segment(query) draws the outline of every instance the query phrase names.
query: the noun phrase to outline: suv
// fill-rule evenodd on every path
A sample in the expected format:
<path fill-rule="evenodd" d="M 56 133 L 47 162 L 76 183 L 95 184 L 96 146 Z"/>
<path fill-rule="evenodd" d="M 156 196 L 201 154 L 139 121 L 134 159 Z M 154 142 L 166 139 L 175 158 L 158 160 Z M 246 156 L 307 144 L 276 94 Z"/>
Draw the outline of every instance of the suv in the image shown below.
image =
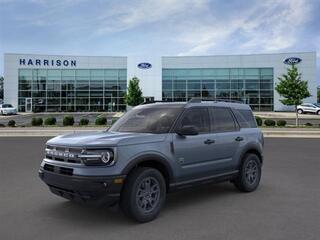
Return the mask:
<path fill-rule="evenodd" d="M 313 113 L 319 115 L 320 115 L 320 104 L 318 103 L 313 103 L 315 104 L 309 103 L 304 103 L 302 104 L 297 106 L 297 110 L 299 114 L 309 113 Z"/>
<path fill-rule="evenodd" d="M 79 133 L 55 137 L 46 143 L 45 155 L 39 171 L 39 176 L 49 187 L 52 192 L 60 196 L 71 200 L 99 204 L 107 204 L 111 205 L 118 202 L 125 214 L 140 222 L 147 222 L 156 218 L 164 204 L 167 193 L 187 187 L 213 182 L 230 181 L 241 191 L 246 192 L 254 191 L 258 186 L 260 181 L 263 158 L 262 154 L 264 141 L 262 132 L 257 128 L 255 119 L 249 106 L 244 104 L 224 102 L 193 100 L 187 103 L 154 103 L 137 106 L 123 116 L 107 131 L 88 133 Z"/>

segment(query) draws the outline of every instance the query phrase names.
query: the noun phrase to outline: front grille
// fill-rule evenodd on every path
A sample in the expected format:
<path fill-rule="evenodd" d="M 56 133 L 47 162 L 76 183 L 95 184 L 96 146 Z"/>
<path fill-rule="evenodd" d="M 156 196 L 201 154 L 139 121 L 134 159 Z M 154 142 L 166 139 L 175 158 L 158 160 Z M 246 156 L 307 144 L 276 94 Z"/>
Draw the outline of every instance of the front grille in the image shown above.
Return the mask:
<path fill-rule="evenodd" d="M 74 169 L 70 168 L 61 167 L 59 168 L 60 174 L 72 176 L 73 174 L 73 170 Z"/>
<path fill-rule="evenodd" d="M 49 164 L 45 164 L 43 168 L 44 168 L 44 170 L 51 172 L 58 173 L 64 175 L 72 176 L 73 174 L 73 169 L 71 168 L 62 167 L 56 166 Z"/>
<path fill-rule="evenodd" d="M 46 146 L 46 153 L 45 157 L 48 159 L 57 161 L 61 162 L 65 162 L 72 163 L 80 164 L 83 162 L 77 157 L 80 153 L 81 155 L 82 149 L 80 148 L 70 148 L 62 147 Z"/>

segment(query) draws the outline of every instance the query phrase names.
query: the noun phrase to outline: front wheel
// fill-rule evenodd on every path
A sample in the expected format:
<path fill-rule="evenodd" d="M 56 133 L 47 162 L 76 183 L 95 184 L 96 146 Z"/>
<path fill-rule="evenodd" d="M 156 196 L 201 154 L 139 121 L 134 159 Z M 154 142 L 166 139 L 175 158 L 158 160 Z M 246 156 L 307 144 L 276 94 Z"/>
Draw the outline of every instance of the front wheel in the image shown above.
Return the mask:
<path fill-rule="evenodd" d="M 297 111 L 299 114 L 303 114 L 304 113 L 302 109 L 298 109 Z"/>
<path fill-rule="evenodd" d="M 239 174 L 235 180 L 234 181 L 234 185 L 241 191 L 246 192 L 250 192 L 254 191 L 258 187 L 261 177 L 261 163 L 259 157 L 255 154 L 246 154 L 243 159 L 239 172 Z"/>
<path fill-rule="evenodd" d="M 120 202 L 120 206 L 124 213 L 135 220 L 139 222 L 146 222 L 151 221 L 157 217 L 160 211 L 164 204 L 166 196 L 166 184 L 162 174 L 157 170 L 153 168 L 143 167 L 139 167 L 129 174 L 122 192 Z"/>
<path fill-rule="evenodd" d="M 317 115 L 320 115 L 320 110 L 318 110 L 317 113 Z"/>

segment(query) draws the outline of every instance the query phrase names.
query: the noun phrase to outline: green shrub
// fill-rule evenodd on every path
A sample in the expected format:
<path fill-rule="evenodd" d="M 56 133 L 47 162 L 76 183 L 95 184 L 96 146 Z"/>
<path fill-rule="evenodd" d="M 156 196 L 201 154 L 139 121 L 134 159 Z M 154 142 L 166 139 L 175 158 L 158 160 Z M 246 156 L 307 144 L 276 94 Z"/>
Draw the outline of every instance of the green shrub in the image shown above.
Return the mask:
<path fill-rule="evenodd" d="M 107 119 L 104 117 L 97 117 L 95 121 L 95 124 L 98 125 L 106 125 Z"/>
<path fill-rule="evenodd" d="M 8 126 L 11 127 L 15 127 L 16 126 L 16 122 L 13 120 L 9 120 L 8 122 Z"/>
<path fill-rule="evenodd" d="M 74 124 L 74 120 L 73 116 L 67 115 L 68 116 L 64 116 L 63 121 L 63 126 L 73 126 Z"/>
<path fill-rule="evenodd" d="M 270 119 L 266 119 L 264 122 L 265 125 L 268 126 L 275 126 L 276 124 L 276 122 L 274 120 Z"/>
<path fill-rule="evenodd" d="M 287 122 L 284 120 L 278 120 L 277 122 L 277 126 L 283 127 L 286 126 Z"/>
<path fill-rule="evenodd" d="M 262 118 L 258 116 L 255 116 L 256 122 L 258 126 L 262 126 Z"/>
<path fill-rule="evenodd" d="M 47 125 L 55 125 L 56 123 L 56 118 L 54 117 L 48 117 L 47 119 L 46 117 L 44 124 Z"/>
<path fill-rule="evenodd" d="M 90 124 L 89 123 L 89 119 L 83 118 L 81 119 L 80 120 L 79 125 L 82 126 Z"/>
<path fill-rule="evenodd" d="M 304 125 L 309 127 L 313 126 L 313 124 L 308 122 Z"/>
<path fill-rule="evenodd" d="M 34 117 L 33 119 L 32 117 L 31 125 L 34 126 L 42 126 L 43 122 L 43 119 L 42 118 L 38 118 Z"/>

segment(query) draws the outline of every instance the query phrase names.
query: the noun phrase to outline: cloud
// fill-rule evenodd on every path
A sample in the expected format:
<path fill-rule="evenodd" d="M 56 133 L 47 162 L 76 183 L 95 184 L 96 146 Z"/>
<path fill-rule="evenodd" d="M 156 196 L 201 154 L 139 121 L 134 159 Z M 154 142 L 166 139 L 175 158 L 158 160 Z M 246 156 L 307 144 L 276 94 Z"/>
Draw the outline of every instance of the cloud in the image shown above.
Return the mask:
<path fill-rule="evenodd" d="M 192 23 L 189 27 L 190 31 L 187 33 L 182 33 L 177 39 L 186 45 L 187 50 L 179 54 L 184 55 L 204 54 L 214 47 L 220 49 L 225 43 L 233 41 L 234 34 L 236 37 L 237 49 L 244 51 L 259 51 L 267 52 L 283 50 L 294 46 L 298 40 L 298 33 L 300 28 L 310 19 L 312 6 L 311 1 L 293 0 L 269 0 L 264 2 L 260 1 L 255 4 L 247 3 L 247 8 L 237 13 L 231 18 L 226 17 L 221 19 L 221 16 L 215 16 L 213 15 L 210 22 L 205 22 L 197 21 Z"/>
<path fill-rule="evenodd" d="M 113 32 L 117 32 L 126 30 L 134 28 L 145 24 L 158 22 L 161 21 L 166 21 L 169 19 L 174 19 L 178 16 L 188 16 L 191 11 L 198 11 L 204 8 L 208 5 L 208 0 L 171 0 L 151 1 L 153 0 L 143 1 L 136 0 L 134 1 L 130 1 L 125 4 L 112 4 L 110 8 L 105 11 L 100 13 L 99 22 L 97 28 L 97 32 L 101 34 Z"/>

